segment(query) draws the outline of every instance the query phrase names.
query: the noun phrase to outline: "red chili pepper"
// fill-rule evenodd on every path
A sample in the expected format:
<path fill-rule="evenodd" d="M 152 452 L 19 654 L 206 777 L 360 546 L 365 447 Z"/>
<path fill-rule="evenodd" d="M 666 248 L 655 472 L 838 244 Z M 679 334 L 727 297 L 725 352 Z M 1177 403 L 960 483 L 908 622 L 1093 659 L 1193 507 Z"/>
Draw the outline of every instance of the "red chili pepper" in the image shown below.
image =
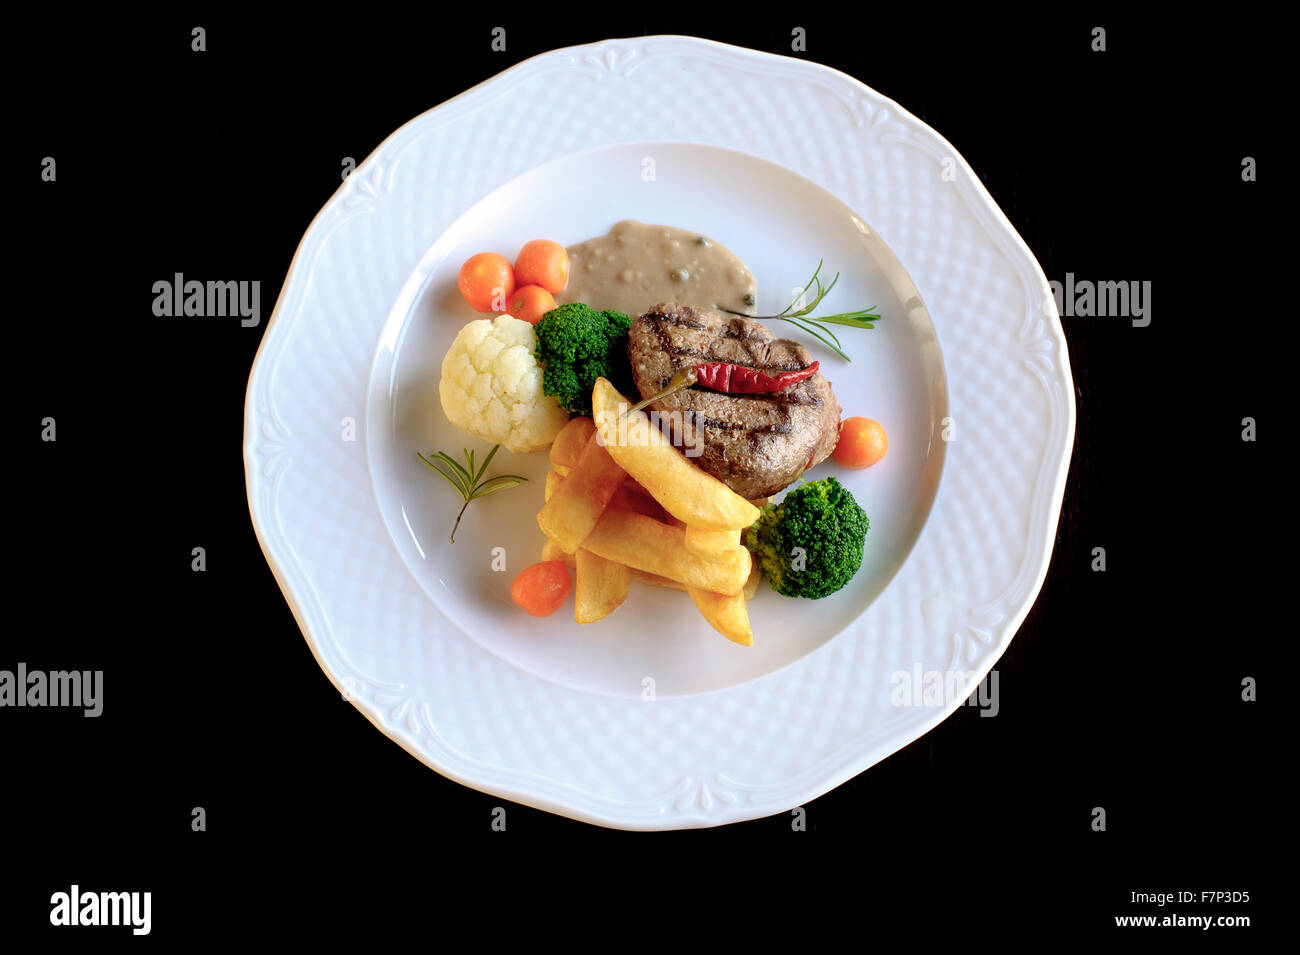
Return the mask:
<path fill-rule="evenodd" d="M 708 389 L 731 394 L 751 394 L 774 393 L 818 373 L 819 361 L 813 361 L 809 366 L 798 370 L 783 372 L 776 376 L 770 376 L 750 368 L 723 362 L 706 363 L 694 366 L 684 366 L 675 373 L 663 390 L 633 406 L 629 413 L 638 411 L 679 391 L 698 383 Z"/>
<path fill-rule="evenodd" d="M 693 366 L 698 378 L 698 384 L 708 389 L 730 394 L 754 394 L 778 392 L 797 382 L 811 377 L 818 372 L 820 362 L 814 361 L 803 369 L 784 372 L 771 376 L 751 368 L 724 362 L 707 363 Z"/>

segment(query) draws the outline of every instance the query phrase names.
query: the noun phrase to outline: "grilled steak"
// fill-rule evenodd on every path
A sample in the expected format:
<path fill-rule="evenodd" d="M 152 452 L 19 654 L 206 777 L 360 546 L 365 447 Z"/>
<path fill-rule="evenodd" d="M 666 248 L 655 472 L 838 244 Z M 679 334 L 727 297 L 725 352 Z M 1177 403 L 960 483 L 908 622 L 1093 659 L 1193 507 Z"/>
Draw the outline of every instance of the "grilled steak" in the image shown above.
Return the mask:
<path fill-rule="evenodd" d="M 647 412 L 659 411 L 661 427 L 685 451 L 702 442 L 703 453 L 693 461 L 742 496 L 753 500 L 776 493 L 829 455 L 837 442 L 841 408 L 828 382 L 819 372 L 774 394 L 730 395 L 694 386 L 649 405 Z M 776 337 L 756 320 L 676 303 L 661 303 L 633 321 L 627 346 L 634 380 L 643 400 L 661 391 L 682 366 L 719 361 L 734 363 L 773 375 L 806 367 L 812 361 L 803 345 Z"/>

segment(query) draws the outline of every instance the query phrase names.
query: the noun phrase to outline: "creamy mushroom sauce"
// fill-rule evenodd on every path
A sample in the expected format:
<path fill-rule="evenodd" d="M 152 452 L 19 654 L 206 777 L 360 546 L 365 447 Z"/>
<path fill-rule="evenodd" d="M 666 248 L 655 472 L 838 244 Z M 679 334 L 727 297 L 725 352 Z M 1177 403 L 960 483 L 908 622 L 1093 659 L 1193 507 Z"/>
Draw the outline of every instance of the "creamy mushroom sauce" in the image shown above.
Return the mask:
<path fill-rule="evenodd" d="M 569 247 L 570 273 L 567 287 L 555 297 L 557 305 L 580 301 L 600 310 L 612 309 L 636 317 L 660 302 L 677 302 L 707 308 L 723 307 L 753 315 L 757 288 L 752 273 L 734 253 L 710 238 L 685 229 L 626 220 L 617 223 L 608 234 Z"/>

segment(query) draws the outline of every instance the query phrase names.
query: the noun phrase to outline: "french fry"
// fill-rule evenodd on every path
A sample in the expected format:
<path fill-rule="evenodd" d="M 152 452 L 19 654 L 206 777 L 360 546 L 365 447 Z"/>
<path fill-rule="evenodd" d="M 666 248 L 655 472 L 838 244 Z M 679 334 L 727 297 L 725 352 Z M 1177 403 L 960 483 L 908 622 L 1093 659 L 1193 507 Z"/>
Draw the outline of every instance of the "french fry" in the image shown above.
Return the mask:
<path fill-rule="evenodd" d="M 594 422 L 590 417 L 573 418 L 563 427 L 554 440 L 549 451 L 549 459 L 552 466 L 563 466 L 565 473 L 576 464 L 579 458 L 595 429 Z"/>
<path fill-rule="evenodd" d="M 752 560 L 752 568 L 748 579 L 743 589 L 743 594 L 746 601 L 752 600 L 756 593 L 762 578 L 761 568 L 757 560 Z"/>
<path fill-rule="evenodd" d="M 547 536 L 558 541 L 566 552 L 574 553 L 597 524 L 615 493 L 623 484 L 625 477 L 623 471 L 593 434 L 575 465 L 537 515 L 538 524 Z"/>
<path fill-rule="evenodd" d="M 638 570 L 635 568 L 629 568 L 632 578 L 646 584 L 668 589 L 685 590 L 684 585 L 677 581 L 668 578 Z"/>
<path fill-rule="evenodd" d="M 686 551 L 684 540 L 685 528 L 678 526 L 671 526 L 646 516 L 616 508 L 607 508 L 591 531 L 582 542 L 582 546 L 607 559 L 690 586 L 720 594 L 740 594 L 750 573 L 751 559 L 748 550 L 739 547 L 733 556 L 717 561 L 705 560 Z M 568 483 L 567 479 L 553 500 L 558 500 Z"/>
<path fill-rule="evenodd" d="M 646 573 L 635 568 L 628 568 L 630 579 L 650 585 L 669 589 L 684 590 L 684 584 L 653 574 Z M 572 569 L 576 569 L 576 554 L 566 554 L 556 541 L 547 539 L 543 545 L 540 560 L 545 561 L 557 560 L 562 561 Z"/>
<path fill-rule="evenodd" d="M 688 524 L 706 530 L 729 530 L 747 526 L 757 519 L 759 510 L 716 478 L 691 463 L 642 412 L 624 414 L 631 405 L 605 378 L 599 378 L 593 388 L 593 407 L 597 430 L 613 459 L 651 493 L 667 512 Z"/>
<path fill-rule="evenodd" d="M 723 531 L 711 531 L 687 525 L 685 532 L 685 545 L 690 552 L 705 559 L 713 560 L 724 559 L 740 546 L 740 530 L 736 529 Z"/>
<path fill-rule="evenodd" d="M 688 587 L 687 592 L 707 622 L 719 633 L 736 643 L 745 646 L 753 646 L 753 637 L 743 594 L 725 595 L 709 592 L 693 587 Z"/>
<path fill-rule="evenodd" d="M 545 483 L 544 494 L 544 501 L 549 501 L 564 478 L 557 471 L 552 468 L 547 474 Z"/>
<path fill-rule="evenodd" d="M 625 601 L 628 595 L 630 575 L 628 567 L 602 558 L 583 548 L 578 548 L 575 557 L 576 578 L 575 595 L 575 621 L 579 624 L 592 624 L 606 617 Z"/>

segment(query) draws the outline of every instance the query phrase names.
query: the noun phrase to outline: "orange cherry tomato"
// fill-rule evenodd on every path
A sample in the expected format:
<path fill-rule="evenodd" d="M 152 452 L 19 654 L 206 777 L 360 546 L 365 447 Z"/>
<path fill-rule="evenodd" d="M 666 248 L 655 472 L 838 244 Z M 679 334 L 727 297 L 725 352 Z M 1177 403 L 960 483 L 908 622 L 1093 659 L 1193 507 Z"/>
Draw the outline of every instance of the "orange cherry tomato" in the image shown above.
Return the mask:
<path fill-rule="evenodd" d="M 551 616 L 565 601 L 572 587 L 569 569 L 563 561 L 543 561 L 528 567 L 517 576 L 511 586 L 511 598 L 529 614 L 536 617 Z"/>
<path fill-rule="evenodd" d="M 471 256 L 461 267 L 458 278 L 458 287 L 466 302 L 476 311 L 485 313 L 504 311 L 506 302 L 516 287 L 516 279 L 510 264 L 505 257 L 495 253 L 483 252 Z"/>
<path fill-rule="evenodd" d="M 517 288 L 509 298 L 506 311 L 518 319 L 534 324 L 547 312 L 557 307 L 555 301 L 550 292 L 538 285 L 526 285 Z"/>
<path fill-rule="evenodd" d="M 526 243 L 516 258 L 515 267 L 516 279 L 520 285 L 538 285 L 554 295 L 566 288 L 569 274 L 569 259 L 566 249 L 557 242 L 538 239 Z"/>
<path fill-rule="evenodd" d="M 886 433 L 882 425 L 875 421 L 864 417 L 850 417 L 842 423 L 840 434 L 834 453 L 835 460 L 842 466 L 852 469 L 860 469 L 868 467 L 880 461 L 887 451 L 888 443 Z"/>

